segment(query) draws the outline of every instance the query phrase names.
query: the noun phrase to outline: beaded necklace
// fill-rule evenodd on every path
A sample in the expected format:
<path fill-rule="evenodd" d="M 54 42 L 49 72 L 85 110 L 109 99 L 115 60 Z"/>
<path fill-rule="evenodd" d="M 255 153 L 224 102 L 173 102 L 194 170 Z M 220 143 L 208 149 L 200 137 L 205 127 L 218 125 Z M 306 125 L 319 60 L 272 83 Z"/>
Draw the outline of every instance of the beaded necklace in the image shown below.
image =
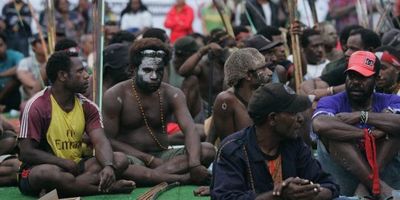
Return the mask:
<path fill-rule="evenodd" d="M 167 150 L 168 148 L 168 146 L 166 147 L 160 143 L 160 142 L 157 138 L 153 133 L 149 125 L 140 99 L 137 93 L 135 86 L 135 78 L 133 78 L 132 81 L 132 90 L 137 102 L 142 115 L 144 121 L 147 129 L 149 133 L 152 138 L 157 144 L 161 149 Z M 166 134 L 165 129 L 164 117 L 163 112 L 163 108 L 162 99 L 160 91 L 160 89 L 158 89 L 157 92 L 159 97 L 160 113 L 161 122 L 162 126 L 162 130 L 164 134 Z"/>

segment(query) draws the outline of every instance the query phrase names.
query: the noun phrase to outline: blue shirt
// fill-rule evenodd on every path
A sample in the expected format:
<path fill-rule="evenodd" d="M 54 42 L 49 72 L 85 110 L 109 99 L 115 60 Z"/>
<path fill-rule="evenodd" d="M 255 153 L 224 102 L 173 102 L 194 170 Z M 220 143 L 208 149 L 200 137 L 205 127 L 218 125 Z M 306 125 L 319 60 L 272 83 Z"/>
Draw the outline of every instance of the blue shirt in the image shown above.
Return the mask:
<path fill-rule="evenodd" d="M 222 142 L 216 158 L 213 164 L 213 178 L 211 186 L 211 195 L 212 199 L 255 199 L 257 195 L 273 190 L 274 186 L 273 180 L 265 162 L 268 158 L 259 148 L 256 140 L 255 127 L 252 126 L 235 133 L 225 138 Z M 282 178 L 284 180 L 290 177 L 298 177 L 309 180 L 315 183 L 319 183 L 323 187 L 331 190 L 333 199 L 339 195 L 339 186 L 334 183 L 331 176 L 323 171 L 318 161 L 314 159 L 308 146 L 303 142 L 301 138 L 283 141 L 280 145 L 279 150 L 282 161 Z"/>
<path fill-rule="evenodd" d="M 319 115 L 324 114 L 332 116 L 342 112 L 352 112 L 349 99 L 346 92 L 342 92 L 335 95 L 331 96 L 324 97 L 319 101 L 316 109 L 314 113 L 312 119 Z M 400 113 L 400 96 L 392 94 L 374 93 L 372 95 L 372 112 L 381 112 L 386 109 L 394 113 Z"/>
<path fill-rule="evenodd" d="M 0 60 L 0 73 L 17 66 L 20 60 L 22 60 L 24 57 L 25 56 L 21 53 L 17 51 L 11 50 L 6 50 L 6 55 L 5 60 Z M 1 89 L 5 86 L 7 82 L 11 80 L 11 77 L 1 77 L 0 80 L 0 89 Z"/>

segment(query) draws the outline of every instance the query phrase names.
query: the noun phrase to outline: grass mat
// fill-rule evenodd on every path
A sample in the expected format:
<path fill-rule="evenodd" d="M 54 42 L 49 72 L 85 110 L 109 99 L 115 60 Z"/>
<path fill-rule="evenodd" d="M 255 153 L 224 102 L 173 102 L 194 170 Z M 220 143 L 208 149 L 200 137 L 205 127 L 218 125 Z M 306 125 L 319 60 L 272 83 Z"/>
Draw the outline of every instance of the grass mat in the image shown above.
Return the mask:
<path fill-rule="evenodd" d="M 157 198 L 160 200 L 189 200 L 187 199 L 202 200 L 209 199 L 209 197 L 197 197 L 193 196 L 193 190 L 198 186 L 179 186 L 167 191 Z M 142 194 L 149 190 L 151 188 L 137 188 L 130 194 L 124 194 L 102 195 L 82 197 L 81 199 L 86 200 L 112 200 L 116 199 L 121 200 L 134 200 Z M 0 199 L 5 200 L 32 200 L 37 198 L 25 196 L 21 194 L 17 187 L 0 187 Z"/>

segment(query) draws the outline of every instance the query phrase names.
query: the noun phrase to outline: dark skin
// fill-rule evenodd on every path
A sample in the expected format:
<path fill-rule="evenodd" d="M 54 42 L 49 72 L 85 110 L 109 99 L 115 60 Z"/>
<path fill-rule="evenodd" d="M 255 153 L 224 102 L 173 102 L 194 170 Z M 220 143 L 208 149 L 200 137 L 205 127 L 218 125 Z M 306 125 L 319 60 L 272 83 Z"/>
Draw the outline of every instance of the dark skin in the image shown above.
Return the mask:
<path fill-rule="evenodd" d="M 219 63 L 215 58 L 211 59 L 206 55 L 210 52 L 212 54 L 222 51 L 222 47 L 215 43 L 210 43 L 191 56 L 183 63 L 178 72 L 181 76 L 187 77 L 191 75 L 197 76 L 199 83 L 199 90 L 202 99 L 207 101 L 209 103 L 213 103 L 217 94 L 223 90 L 224 82 L 223 84 L 224 75 L 223 68 L 223 64 Z M 212 95 L 209 102 L 208 92 L 209 87 L 212 87 Z M 212 70 L 213 80 L 209 80 L 209 76 L 210 70 Z"/>
<path fill-rule="evenodd" d="M 16 173 L 18 172 L 19 168 L 19 160 L 15 157 L 7 159 L 6 160 L 0 163 L 0 186 L 10 186 L 15 185 L 17 184 L 17 180 Z M 1 116 L 0 121 L 0 155 L 9 154 L 15 153 L 14 152 L 15 148 L 17 144 L 16 135 L 15 131 L 14 133 L 12 126 L 10 130 L 3 118 Z"/>
<path fill-rule="evenodd" d="M 372 103 L 372 92 L 375 85 L 376 76 L 364 77 L 356 72 L 348 71 L 346 81 L 346 89 L 349 97 L 352 113 L 339 113 L 334 116 L 329 116 L 321 115 L 316 117 L 313 121 L 313 130 L 319 134 L 334 160 L 357 177 L 360 182 L 356 194 L 360 188 L 367 192 L 364 188 L 371 188 L 373 182 L 367 177 L 371 172 L 369 165 L 363 157 L 359 149 L 354 145 L 356 141 L 363 138 L 364 134 L 363 130 L 355 126 L 360 120 L 360 111 L 366 110 L 370 110 Z M 371 132 L 376 139 L 377 159 L 380 169 L 384 168 L 388 162 L 392 160 L 399 150 L 400 141 L 398 137 L 400 118 L 397 114 L 391 113 L 385 110 L 381 113 L 369 112 L 367 123 L 376 128 Z M 380 179 L 381 193 L 381 198 L 389 196 L 392 189 L 384 182 Z M 391 137 L 388 140 L 384 139 L 387 133 Z"/>
<path fill-rule="evenodd" d="M 16 77 L 16 66 L 14 66 L 0 73 L 0 77 L 4 78 L 7 77 L 11 77 L 12 79 L 5 84 L 5 85 L 0 92 L 0 101 L 1 101 L 5 98 L 20 85 L 20 84 Z M 7 46 L 4 40 L 2 39 L 0 39 L 0 61 L 4 60 L 6 55 Z"/>
<path fill-rule="evenodd" d="M 241 80 L 240 84 L 237 88 L 232 87 L 227 90 L 220 93 L 217 97 L 214 103 L 213 112 L 214 130 L 211 132 L 216 134 L 214 138 L 210 142 L 214 143 L 216 138 L 219 137 L 221 141 L 227 136 L 235 132 L 251 125 L 252 121 L 249 116 L 247 112 L 247 105 L 244 104 L 248 102 L 254 90 L 258 88 L 261 84 L 257 75 L 257 73 L 263 74 L 262 77 L 266 77 L 265 83 L 271 82 L 272 71 L 267 68 L 261 68 L 254 72 L 248 72 L 246 77 Z M 241 102 L 238 97 L 234 93 L 235 90 L 237 93 L 245 102 Z"/>
<path fill-rule="evenodd" d="M 210 175 L 204 165 L 208 166 L 212 162 L 215 152 L 207 153 L 208 148 L 200 144 L 200 136 L 195 131 L 195 125 L 186 106 L 181 106 L 186 104 L 185 98 L 182 92 L 178 89 L 166 83 L 161 83 L 161 78 L 163 75 L 163 65 L 158 65 L 152 64 L 145 67 L 139 67 L 134 70 L 136 71 L 135 80 L 143 80 L 138 86 L 138 81 L 134 82 L 137 94 L 140 99 L 146 117 L 153 134 L 164 147 L 168 147 L 169 143 L 167 135 L 162 130 L 162 125 L 160 111 L 159 99 L 157 90 L 159 89 L 162 98 L 163 112 L 164 120 L 174 115 L 182 131 L 185 135 L 185 139 L 186 155 L 177 156 L 169 160 L 164 160 L 154 157 L 149 153 L 162 151 L 163 149 L 152 138 L 143 121 L 143 117 L 138 104 L 132 88 L 132 79 L 120 83 L 111 88 L 105 93 L 104 100 L 104 113 L 106 132 L 111 139 L 111 143 L 114 149 L 136 157 L 143 161 L 144 163 L 148 163 L 152 160 L 148 168 L 156 170 L 159 173 L 163 173 L 173 175 L 189 173 L 191 182 L 199 184 L 209 179 Z M 137 172 L 128 170 L 125 174 L 135 178 Z M 150 178 L 147 182 L 157 182 Z M 173 178 L 165 181 L 170 182 L 174 181 Z"/>
<path fill-rule="evenodd" d="M 218 138 L 222 141 L 226 137 L 233 133 L 249 126 L 253 124 L 253 122 L 249 116 L 247 111 L 247 107 L 238 99 L 234 93 L 234 90 L 237 90 L 237 93 L 247 102 L 248 102 L 253 92 L 257 87 L 253 87 L 256 85 L 254 79 L 256 78 L 248 72 L 248 76 L 242 80 L 241 86 L 237 88 L 232 87 L 227 90 L 220 93 L 217 97 L 214 104 L 213 111 L 212 127 L 207 139 L 207 142 L 214 144 Z M 206 196 L 210 195 L 210 190 L 209 186 L 201 186 L 194 191 L 194 196 Z M 267 74 L 272 75 L 272 73 L 269 69 L 265 69 Z"/>
<path fill-rule="evenodd" d="M 275 155 L 278 151 L 280 142 L 286 139 L 292 139 L 297 137 L 296 131 L 300 128 L 304 120 L 301 114 L 297 113 L 277 113 L 273 112 L 268 115 L 266 120 L 256 126 L 257 143 L 264 154 L 269 155 Z M 288 199 L 331 199 L 332 195 L 331 191 L 322 187 L 318 184 L 313 183 L 309 180 L 304 179 L 297 177 L 289 177 L 281 183 L 275 184 L 273 191 L 266 192 L 258 195 L 256 199 L 275 199 L 279 198 Z"/>
<path fill-rule="evenodd" d="M 306 94 L 310 94 L 315 95 L 315 100 L 318 100 L 323 97 L 331 95 L 328 89 L 326 88 L 330 87 L 323 81 L 319 78 L 315 78 L 314 80 L 310 80 L 306 81 L 301 85 L 302 89 L 302 90 L 306 92 Z M 363 50 L 373 52 L 373 48 L 364 46 L 360 33 L 355 35 L 351 35 L 348 39 L 346 43 L 346 50 L 344 53 L 347 62 L 349 58 L 355 51 Z M 341 84 L 343 85 L 333 86 L 332 89 L 334 94 L 341 92 L 345 90 L 345 84 Z"/>
<path fill-rule="evenodd" d="M 36 140 L 25 138 L 20 140 L 19 146 L 20 150 L 20 160 L 34 166 L 31 170 L 29 177 L 29 181 L 33 189 L 44 189 L 47 191 L 57 188 L 61 196 L 91 195 L 106 192 L 131 192 L 134 187 L 134 182 L 122 180 L 115 181 L 117 175 L 127 168 L 127 161 L 125 156 L 120 153 L 113 153 L 110 144 L 105 135 L 103 129 L 99 128 L 87 133 L 96 152 L 96 158 L 91 158 L 84 162 L 85 167 L 83 172 L 79 172 L 77 163 L 71 160 L 61 158 L 39 149 L 39 144 Z M 88 86 L 88 74 L 78 57 L 71 57 L 72 65 L 69 72 L 65 71 L 59 71 L 56 80 L 51 89 L 51 93 L 62 109 L 66 112 L 70 112 L 74 106 L 74 101 L 76 93 L 84 92 Z M 115 170 L 109 165 L 104 165 L 107 163 L 114 163 Z"/>

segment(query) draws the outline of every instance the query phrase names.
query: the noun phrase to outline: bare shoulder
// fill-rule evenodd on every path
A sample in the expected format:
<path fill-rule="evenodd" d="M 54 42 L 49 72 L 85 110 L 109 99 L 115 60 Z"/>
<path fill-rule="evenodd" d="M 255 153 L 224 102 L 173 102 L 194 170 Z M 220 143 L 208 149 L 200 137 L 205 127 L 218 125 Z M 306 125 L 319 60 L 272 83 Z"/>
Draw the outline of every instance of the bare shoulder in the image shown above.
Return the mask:
<path fill-rule="evenodd" d="M 104 96 L 108 96 L 121 95 L 124 93 L 127 88 L 131 86 L 131 80 L 130 79 L 123 81 L 119 83 L 118 83 L 112 87 L 105 91 Z"/>
<path fill-rule="evenodd" d="M 218 94 L 218 95 L 215 100 L 213 109 L 216 114 L 219 113 L 225 113 L 229 112 L 229 113 L 234 111 L 237 106 L 238 108 L 238 101 L 231 88 L 229 89 L 224 91 Z"/>
<path fill-rule="evenodd" d="M 163 82 L 160 87 L 160 89 L 164 91 L 164 95 L 168 95 L 166 96 L 171 97 L 177 98 L 175 97 L 182 97 L 180 98 L 184 97 L 184 92 L 183 94 L 182 90 L 167 83 L 165 83 Z"/>
<path fill-rule="evenodd" d="M 119 83 L 108 89 L 104 94 L 103 98 L 104 106 L 106 106 L 109 104 L 115 105 L 117 101 L 120 104 L 122 104 L 123 100 L 125 99 L 127 91 L 128 92 L 130 92 L 131 80 L 127 80 Z"/>
<path fill-rule="evenodd" d="M 222 102 L 231 103 L 229 104 L 233 104 L 238 101 L 237 100 L 237 99 L 233 92 L 233 90 L 234 89 L 230 88 L 227 90 L 223 91 L 218 94 L 215 100 L 215 104 Z"/>

